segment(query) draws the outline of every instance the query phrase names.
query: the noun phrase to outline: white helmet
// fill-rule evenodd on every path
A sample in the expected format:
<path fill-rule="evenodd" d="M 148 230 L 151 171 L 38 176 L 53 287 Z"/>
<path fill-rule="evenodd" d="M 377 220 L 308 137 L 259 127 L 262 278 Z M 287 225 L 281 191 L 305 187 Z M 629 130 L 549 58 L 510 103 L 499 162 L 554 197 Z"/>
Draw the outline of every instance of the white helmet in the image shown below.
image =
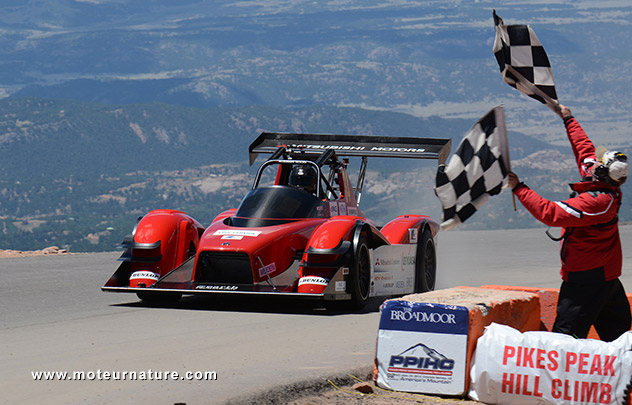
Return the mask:
<path fill-rule="evenodd" d="M 604 146 L 599 146 L 596 151 L 596 154 L 602 166 L 597 168 L 595 172 L 595 175 L 602 180 L 612 180 L 617 185 L 623 184 L 627 179 L 629 168 L 629 164 L 627 161 L 627 157 L 624 153 L 617 151 L 608 151 Z"/>

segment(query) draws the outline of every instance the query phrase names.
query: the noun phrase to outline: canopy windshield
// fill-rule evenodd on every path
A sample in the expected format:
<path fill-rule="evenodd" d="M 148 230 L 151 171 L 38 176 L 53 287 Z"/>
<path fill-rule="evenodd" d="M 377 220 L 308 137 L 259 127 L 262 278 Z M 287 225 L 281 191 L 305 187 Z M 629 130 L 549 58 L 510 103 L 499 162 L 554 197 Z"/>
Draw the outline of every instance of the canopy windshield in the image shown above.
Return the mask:
<path fill-rule="evenodd" d="M 287 186 L 268 186 L 253 189 L 245 196 L 232 219 L 232 225 L 240 227 L 254 227 L 275 225 L 288 222 L 297 219 L 323 217 L 325 212 L 324 202 L 312 194 L 296 188 Z"/>

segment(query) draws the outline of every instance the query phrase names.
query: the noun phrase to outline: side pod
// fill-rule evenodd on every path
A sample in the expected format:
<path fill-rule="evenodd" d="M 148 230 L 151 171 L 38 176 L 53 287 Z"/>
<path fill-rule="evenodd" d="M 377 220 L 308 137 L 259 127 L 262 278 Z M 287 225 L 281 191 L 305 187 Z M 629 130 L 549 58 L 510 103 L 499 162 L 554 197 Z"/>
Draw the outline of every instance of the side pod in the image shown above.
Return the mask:
<path fill-rule="evenodd" d="M 353 267 L 357 259 L 360 243 L 364 246 L 363 256 L 368 257 L 368 250 L 388 243 L 373 226 L 353 216 L 341 216 L 327 222 L 316 228 L 311 237 L 306 250 L 302 258 L 297 293 L 322 293 L 329 284 L 339 268 L 346 267 L 345 274 L 349 275 L 349 267 Z M 350 287 L 353 283 L 347 283 Z"/>
<path fill-rule="evenodd" d="M 131 235 L 126 236 L 120 247 L 126 249 L 119 259 L 122 263 L 108 282 L 106 287 L 149 287 L 159 279 L 194 255 L 198 247 L 200 236 L 204 230 L 203 226 L 193 218 L 182 212 L 174 210 L 153 210 L 139 220 Z"/>
<path fill-rule="evenodd" d="M 441 226 L 428 217 L 423 215 L 402 215 L 394 219 L 381 228 L 381 232 L 389 241 L 392 245 L 401 244 L 416 244 L 415 263 L 415 278 L 414 293 L 420 293 L 434 290 L 436 281 L 436 270 L 437 266 L 436 249 L 437 237 Z"/>

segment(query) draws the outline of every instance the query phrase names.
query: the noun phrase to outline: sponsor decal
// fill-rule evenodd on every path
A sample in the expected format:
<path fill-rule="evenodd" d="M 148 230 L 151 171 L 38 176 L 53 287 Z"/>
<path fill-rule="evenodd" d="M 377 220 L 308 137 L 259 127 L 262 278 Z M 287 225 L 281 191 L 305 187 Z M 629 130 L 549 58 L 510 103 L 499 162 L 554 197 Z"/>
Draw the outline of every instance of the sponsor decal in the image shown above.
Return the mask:
<path fill-rule="evenodd" d="M 346 281 L 336 281 L 335 284 L 335 291 L 339 292 L 343 292 L 346 291 Z"/>
<path fill-rule="evenodd" d="M 353 216 L 358 216 L 358 211 L 357 207 L 353 207 L 349 206 L 347 209 L 348 215 Z"/>
<path fill-rule="evenodd" d="M 230 291 L 234 291 L 239 289 L 239 287 L 238 286 L 226 285 L 197 285 L 195 288 L 199 290 L 215 290 Z"/>
<path fill-rule="evenodd" d="M 339 215 L 347 215 L 347 208 L 346 203 L 340 202 L 339 205 Z"/>
<path fill-rule="evenodd" d="M 333 201 L 329 202 L 329 208 L 330 216 L 337 216 L 338 214 L 338 204 L 336 201 Z"/>
<path fill-rule="evenodd" d="M 298 285 L 310 284 L 323 285 L 328 285 L 329 281 L 328 279 L 322 277 L 314 276 L 306 276 L 308 277 L 303 277 L 299 279 Z"/>
<path fill-rule="evenodd" d="M 380 322 L 380 328 L 407 331 L 419 331 L 437 333 L 467 334 L 469 322 L 469 312 L 458 306 L 448 306 L 437 304 L 430 304 L 414 303 L 410 303 L 403 301 L 392 301 L 398 305 L 393 304 L 389 305 L 386 312 L 383 310 Z"/>
<path fill-rule="evenodd" d="M 422 343 L 418 343 L 397 355 L 391 355 L 387 372 L 394 373 L 424 374 L 431 375 L 452 376 L 455 363 L 454 359 L 451 359 Z"/>
<path fill-rule="evenodd" d="M 402 266 L 402 271 L 405 271 L 404 266 L 411 265 L 415 265 L 416 263 L 416 256 L 402 256 L 401 260 Z"/>
<path fill-rule="evenodd" d="M 400 259 L 388 258 L 383 258 L 377 257 L 375 262 L 375 266 L 382 266 L 399 265 L 400 263 Z"/>
<path fill-rule="evenodd" d="M 392 310 L 390 314 L 390 320 L 408 321 L 419 322 L 442 323 L 456 324 L 456 317 L 454 313 L 423 312 L 416 311 L 398 310 Z"/>
<path fill-rule="evenodd" d="M 391 152 L 418 153 L 422 153 L 426 151 L 425 148 L 401 148 L 395 147 L 377 147 L 375 146 L 370 149 L 372 151 Z"/>
<path fill-rule="evenodd" d="M 137 279 L 150 279 L 156 281 L 159 279 L 159 275 L 150 271 L 136 271 L 130 275 L 130 280 Z"/>
<path fill-rule="evenodd" d="M 402 295 L 414 292 L 414 285 L 407 283 L 407 280 L 415 277 L 416 245 L 410 244 L 394 244 L 381 246 L 373 250 L 372 258 L 374 279 L 376 282 L 376 294 L 381 295 Z M 388 281 L 388 283 L 380 283 L 384 281 Z"/>
<path fill-rule="evenodd" d="M 276 269 L 275 262 L 274 262 L 258 269 L 259 275 L 259 277 L 262 277 L 272 273 L 277 270 Z"/>
<path fill-rule="evenodd" d="M 467 335 L 469 324 L 469 311 L 465 307 L 426 303 L 416 303 L 405 301 L 392 300 L 383 305 L 379 328 L 376 354 L 377 366 L 377 386 L 397 391 L 401 391 L 448 395 L 460 395 L 465 392 Z"/>
<path fill-rule="evenodd" d="M 262 231 L 245 230 L 229 229 L 231 230 L 223 229 L 222 230 L 218 230 L 214 232 L 214 235 L 224 235 L 241 236 L 258 237 L 261 232 Z"/>
<path fill-rule="evenodd" d="M 341 145 L 336 145 L 314 144 L 291 144 L 290 146 L 293 148 L 326 150 L 324 149 L 345 150 L 362 151 L 366 149 L 366 146 Z"/>
<path fill-rule="evenodd" d="M 293 148 L 321 150 L 332 149 L 342 151 L 364 151 L 366 150 L 384 152 L 415 153 L 423 153 L 427 149 L 423 148 L 391 147 L 373 146 L 367 149 L 367 146 L 351 145 L 316 144 L 290 144 L 289 146 Z"/>
<path fill-rule="evenodd" d="M 243 239 L 244 235 L 224 235 L 220 238 L 222 239 L 239 240 Z"/>

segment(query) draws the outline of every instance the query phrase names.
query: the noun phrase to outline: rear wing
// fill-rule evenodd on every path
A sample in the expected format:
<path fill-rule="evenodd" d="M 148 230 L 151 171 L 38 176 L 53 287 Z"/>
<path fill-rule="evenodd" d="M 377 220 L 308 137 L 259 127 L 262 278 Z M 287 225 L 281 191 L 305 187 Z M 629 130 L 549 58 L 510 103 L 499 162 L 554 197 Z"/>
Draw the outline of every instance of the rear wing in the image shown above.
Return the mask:
<path fill-rule="evenodd" d="M 327 150 L 334 149 L 337 156 L 381 157 L 427 159 L 437 159 L 439 164 L 444 164 L 450 152 L 451 144 L 451 139 L 400 137 L 352 135 L 288 133 L 281 133 L 263 132 L 249 145 L 249 156 L 250 166 L 254 163 L 259 153 L 273 153 L 283 146 L 290 152 L 297 152 L 313 154 L 321 154 Z"/>

